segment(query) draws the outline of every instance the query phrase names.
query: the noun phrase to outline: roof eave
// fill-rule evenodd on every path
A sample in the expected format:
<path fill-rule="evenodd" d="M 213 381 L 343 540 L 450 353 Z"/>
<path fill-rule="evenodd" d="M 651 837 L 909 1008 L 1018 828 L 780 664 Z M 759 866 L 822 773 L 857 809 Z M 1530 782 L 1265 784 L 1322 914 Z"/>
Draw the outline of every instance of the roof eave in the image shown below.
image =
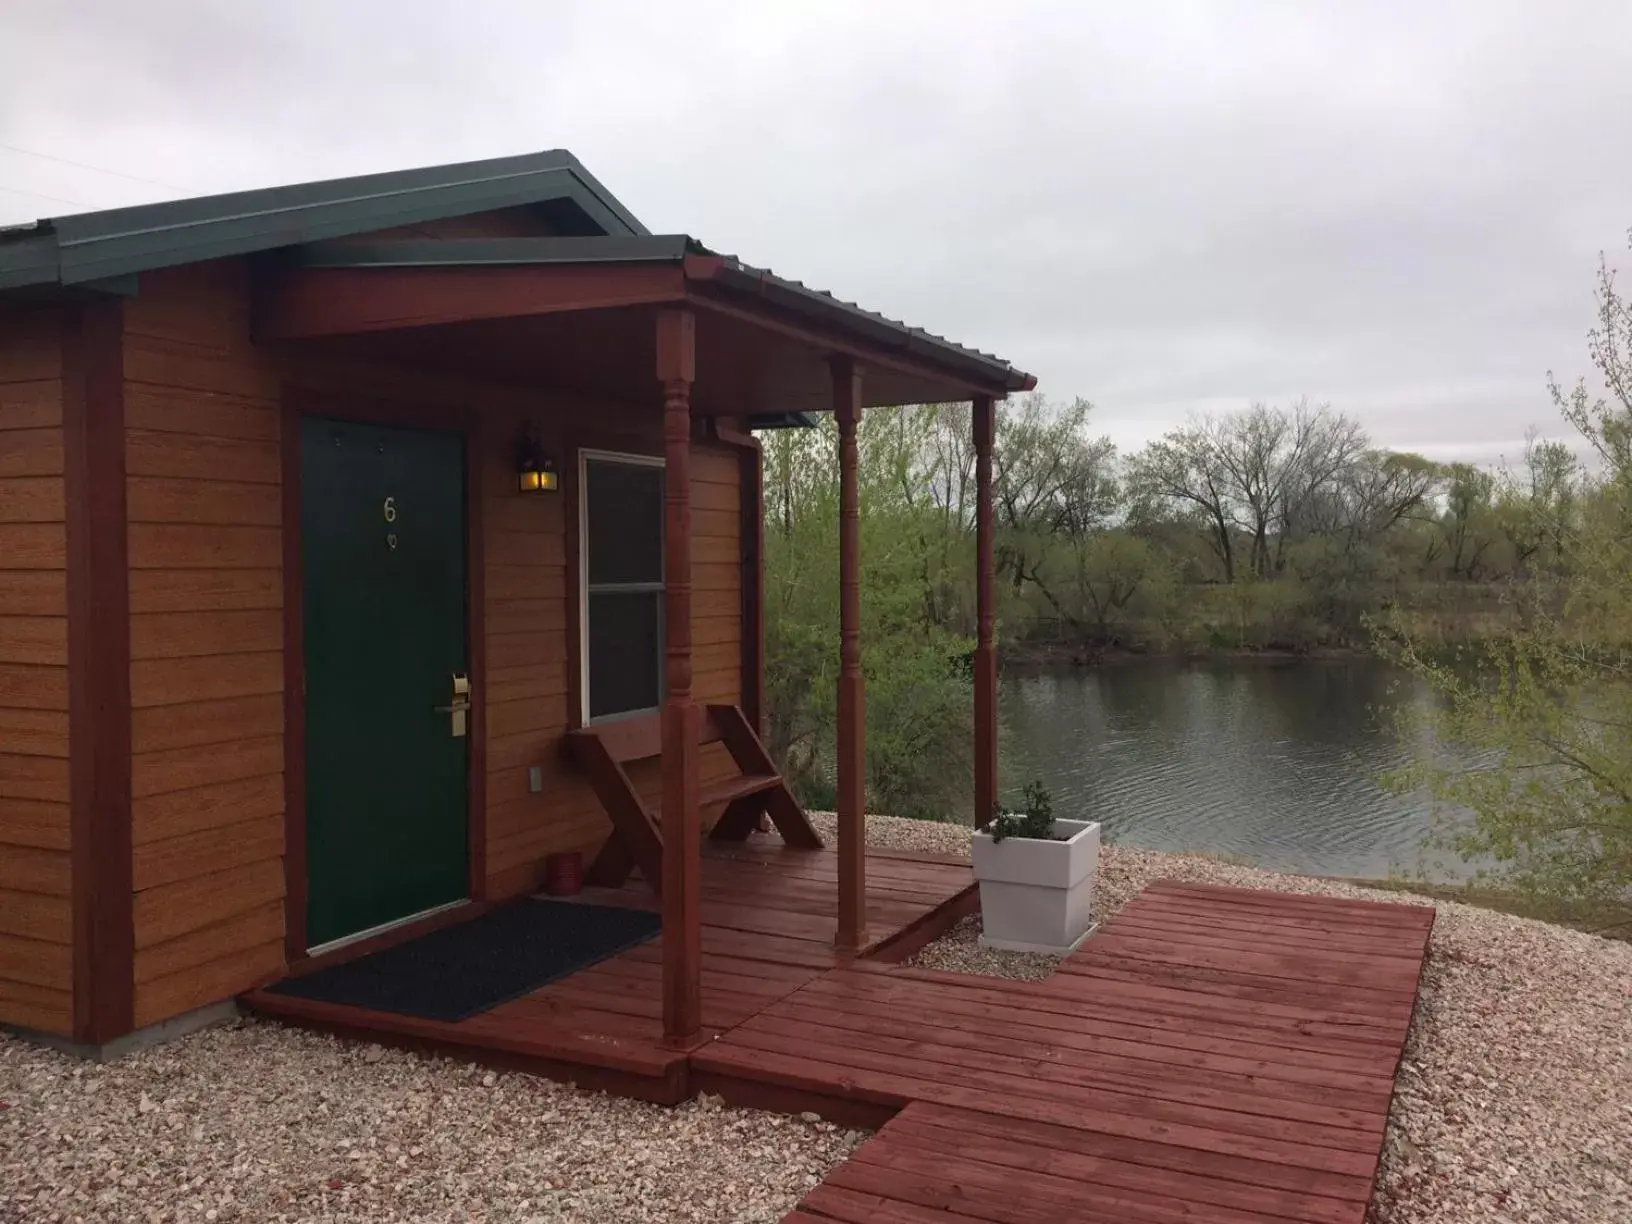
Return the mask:
<path fill-rule="evenodd" d="M 288 249 L 286 257 L 290 266 L 313 268 L 368 267 L 473 267 L 646 262 L 681 262 L 697 245 L 685 235 L 615 235 L 591 237 L 534 237 L 515 239 L 344 240 L 310 243 Z"/>
<path fill-rule="evenodd" d="M 732 259 L 725 259 L 709 270 L 706 278 L 727 289 L 776 304 L 801 315 L 812 316 L 860 334 L 912 358 L 950 370 L 958 378 L 992 388 L 994 394 L 1033 390 L 1037 378 L 992 355 L 980 353 L 932 334 L 838 300 L 829 295 Z"/>
<path fill-rule="evenodd" d="M 886 349 L 925 368 L 943 370 L 950 379 L 974 391 L 1000 395 L 1035 388 L 1036 378 L 997 358 L 890 319 L 727 256 L 717 255 L 691 236 L 676 234 L 502 239 L 388 240 L 351 239 L 307 244 L 286 251 L 290 265 L 305 268 L 415 268 L 659 264 L 683 265 L 686 279 L 711 297 L 712 291 L 822 323 Z"/>
<path fill-rule="evenodd" d="M 0 260 L 0 291 L 38 285 L 54 284 L 58 282 L 60 260 L 57 236 L 47 227 L 39 227 L 39 233 L 30 236 L 8 240 L 4 248 L 5 259 Z"/>

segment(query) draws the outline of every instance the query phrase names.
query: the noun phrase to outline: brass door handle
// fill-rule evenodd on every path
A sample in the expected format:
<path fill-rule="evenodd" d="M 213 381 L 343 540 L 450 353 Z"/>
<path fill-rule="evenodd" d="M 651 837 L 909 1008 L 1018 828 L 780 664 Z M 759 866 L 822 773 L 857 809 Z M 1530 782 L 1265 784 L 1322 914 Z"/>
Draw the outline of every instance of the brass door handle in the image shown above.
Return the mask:
<path fill-rule="evenodd" d="M 452 738 L 464 738 L 468 731 L 468 717 L 471 706 L 470 685 L 467 675 L 455 672 L 452 676 L 452 699 L 449 705 L 432 707 L 434 712 L 448 714 L 450 718 L 450 730 Z"/>

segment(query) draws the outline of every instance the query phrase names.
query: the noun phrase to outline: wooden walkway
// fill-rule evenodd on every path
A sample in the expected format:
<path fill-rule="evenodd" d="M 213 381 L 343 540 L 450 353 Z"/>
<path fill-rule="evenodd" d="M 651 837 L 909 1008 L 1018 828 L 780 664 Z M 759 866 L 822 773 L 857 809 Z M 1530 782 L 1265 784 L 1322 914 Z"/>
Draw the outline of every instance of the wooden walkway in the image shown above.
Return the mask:
<path fill-rule="evenodd" d="M 809 1195 L 788 1220 L 887 1224 L 1074 1221 L 1361 1222 L 1369 1199 L 1434 912 L 1429 909 L 1160 882 L 1148 889 L 1044 982 L 1020 983 L 859 963 L 820 976 L 692 1054 L 692 1085 L 747 1104 L 808 1108 L 855 1121 L 885 1120 L 881 1130 Z"/>
<path fill-rule="evenodd" d="M 1432 909 L 1162 882 L 1149 887 L 1045 981 L 1021 982 L 912 969 L 893 964 L 975 908 L 972 875 L 964 861 L 869 852 L 870 956 L 852 960 L 834 952 L 836 855 L 758 839 L 704 854 L 704 1033 L 688 1051 L 661 1045 L 659 943 L 645 944 L 465 1022 L 434 1022 L 256 992 L 247 1001 L 264 1014 L 361 1038 L 421 1048 L 671 1104 L 706 1090 L 738 1103 L 793 1113 L 813 1110 L 835 1121 L 879 1130 L 786 1218 L 793 1224 L 1050 1224 L 1055 1221 L 1361 1224 L 1371 1191 L 1433 917 Z M 586 890 L 585 900 L 644 907 L 656 904 L 638 881 L 616 890 Z"/>

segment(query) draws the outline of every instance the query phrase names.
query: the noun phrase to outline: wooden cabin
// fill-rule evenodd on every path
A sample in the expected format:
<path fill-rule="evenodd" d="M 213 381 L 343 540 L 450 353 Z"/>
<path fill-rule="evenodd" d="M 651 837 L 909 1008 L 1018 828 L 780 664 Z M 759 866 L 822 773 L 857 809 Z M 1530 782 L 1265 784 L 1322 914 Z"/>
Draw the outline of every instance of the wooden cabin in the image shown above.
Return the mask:
<path fill-rule="evenodd" d="M 839 944 L 863 941 L 862 724 L 854 429 L 866 405 L 968 400 L 982 463 L 981 574 L 990 579 L 990 452 L 996 401 L 1034 381 L 1005 363 L 716 253 L 687 236 L 653 236 L 568 153 L 548 153 L 69 216 L 0 233 L 0 1023 L 91 1050 L 221 1003 L 353 940 L 434 921 L 536 889 L 548 855 L 575 849 L 612 882 L 638 869 L 662 893 L 665 1031 L 680 1037 L 697 1029 L 697 846 L 705 831 L 740 837 L 766 813 L 796 842 L 810 829 L 758 744 L 763 680 L 760 451 L 752 431 L 837 413 L 844 489 Z M 996 788 L 990 581 L 982 582 L 977 803 L 988 811 Z"/>

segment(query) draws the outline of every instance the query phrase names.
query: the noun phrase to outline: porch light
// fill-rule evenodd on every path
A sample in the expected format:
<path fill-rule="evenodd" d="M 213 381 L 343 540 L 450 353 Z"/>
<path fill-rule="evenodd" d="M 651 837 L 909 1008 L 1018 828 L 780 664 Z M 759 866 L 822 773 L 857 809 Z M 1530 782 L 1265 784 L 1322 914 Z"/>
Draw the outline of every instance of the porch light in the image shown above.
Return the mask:
<path fill-rule="evenodd" d="M 530 493 L 555 491 L 558 487 L 559 478 L 554 459 L 544 453 L 536 436 L 529 430 L 517 440 L 517 467 L 519 492 Z"/>

